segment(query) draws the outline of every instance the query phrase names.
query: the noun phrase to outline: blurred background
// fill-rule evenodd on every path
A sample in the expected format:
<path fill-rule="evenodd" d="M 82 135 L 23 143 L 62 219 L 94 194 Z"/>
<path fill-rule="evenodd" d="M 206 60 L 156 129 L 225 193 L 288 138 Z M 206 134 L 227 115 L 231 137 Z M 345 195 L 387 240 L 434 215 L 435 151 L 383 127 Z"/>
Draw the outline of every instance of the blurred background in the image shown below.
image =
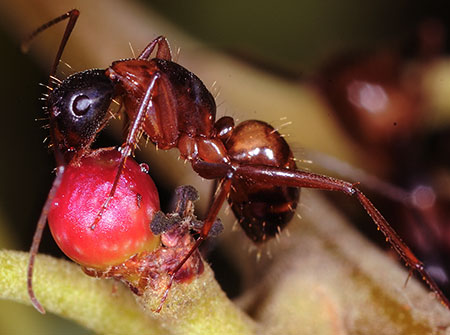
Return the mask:
<path fill-rule="evenodd" d="M 165 35 L 171 44 L 176 61 L 195 73 L 217 97 L 218 115 L 230 115 L 239 120 L 260 119 L 277 126 L 292 146 L 301 167 L 362 183 L 361 187 L 377 205 L 407 242 L 429 266 L 429 270 L 448 293 L 450 269 L 450 127 L 450 63 L 448 59 L 450 19 L 445 1 L 426 2 L 396 1 L 361 2 L 356 0 L 332 1 L 248 1 L 238 4 L 200 0 L 186 1 L 15 1 L 0 0 L 1 85 L 2 119 L 0 130 L 2 149 L 0 200 L 0 247 L 28 250 L 36 222 L 53 179 L 53 157 L 43 142 L 48 132 L 40 98 L 45 89 L 37 84 L 45 83 L 65 24 L 61 24 L 38 37 L 31 46 L 31 52 L 25 55 L 20 52 L 20 41 L 39 25 L 73 8 L 81 9 L 81 16 L 62 59 L 66 64 L 60 66 L 59 78 L 89 68 L 106 68 L 113 60 L 132 57 L 129 43 L 137 53 L 156 36 Z M 144 157 L 140 152 L 139 161 L 150 160 L 150 170 L 160 191 L 163 203 L 167 202 L 174 187 L 182 183 L 193 183 L 207 198 L 208 186 L 176 160 L 177 153 L 156 153 L 149 144 Z M 86 334 L 86 331 L 59 319 L 49 322 L 29 308 L 8 304 L 8 312 L 0 312 L 0 333 L 31 334 L 30 327 L 44 333 Z M 385 248 L 384 240 L 358 206 L 339 194 L 332 199 L 369 236 Z M 47 231 L 39 251 L 63 257 Z M 96 146 L 119 145 L 121 140 L 116 130 L 101 136 Z M 30 315 L 30 323 L 16 323 L 13 329 L 9 328 L 11 315 Z M 361 175 L 327 159 L 327 154 L 364 171 Z M 238 295 L 242 279 L 237 274 L 228 291 L 231 296 Z M 371 174 L 388 185 L 367 176 Z M 226 260 L 219 252 L 217 258 Z"/>

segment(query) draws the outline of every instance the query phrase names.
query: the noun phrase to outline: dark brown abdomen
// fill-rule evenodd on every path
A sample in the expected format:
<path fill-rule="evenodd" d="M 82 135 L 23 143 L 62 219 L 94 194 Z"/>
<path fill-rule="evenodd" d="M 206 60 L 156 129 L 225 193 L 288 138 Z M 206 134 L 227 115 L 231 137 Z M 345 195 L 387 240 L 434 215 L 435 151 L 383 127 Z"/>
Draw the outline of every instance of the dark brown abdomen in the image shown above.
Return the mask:
<path fill-rule="evenodd" d="M 247 235 L 256 243 L 262 242 L 273 237 L 283 229 L 293 216 L 300 196 L 300 188 L 276 186 L 235 178 L 232 183 L 232 189 L 228 199 L 233 211 Z M 230 159 L 241 164 L 263 165 L 293 169 L 297 168 L 291 150 L 286 142 L 275 129 L 265 122 L 250 120 L 240 124 L 234 129 L 230 139 L 226 143 Z"/>

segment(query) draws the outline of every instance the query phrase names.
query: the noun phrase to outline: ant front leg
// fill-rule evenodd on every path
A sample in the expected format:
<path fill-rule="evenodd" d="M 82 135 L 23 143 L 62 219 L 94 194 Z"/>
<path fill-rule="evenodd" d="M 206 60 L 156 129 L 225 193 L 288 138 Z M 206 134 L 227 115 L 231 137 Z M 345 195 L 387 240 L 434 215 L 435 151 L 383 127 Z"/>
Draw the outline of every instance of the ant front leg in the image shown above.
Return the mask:
<path fill-rule="evenodd" d="M 140 137 L 143 123 L 144 123 L 146 114 L 153 108 L 152 98 L 152 94 L 159 78 L 159 74 L 155 73 L 149 85 L 146 90 L 145 94 L 137 112 L 131 122 L 130 129 L 125 142 L 122 146 L 120 151 L 121 153 L 121 157 L 119 163 L 117 172 L 109 193 L 98 214 L 94 222 L 90 227 L 93 231 L 101 219 L 108 206 L 110 201 L 113 199 L 120 177 L 125 166 L 126 160 L 133 152 L 136 147 Z"/>
<path fill-rule="evenodd" d="M 137 59 L 142 60 L 148 60 L 155 47 L 158 46 L 158 48 L 156 54 L 156 58 L 171 61 L 172 59 L 171 50 L 167 40 L 164 36 L 160 36 L 156 38 L 153 41 L 148 44 L 138 57 Z"/>
<path fill-rule="evenodd" d="M 278 186 L 304 187 L 330 191 L 336 191 L 341 192 L 347 195 L 356 197 L 373 221 L 385 236 L 387 241 L 412 271 L 416 270 L 434 293 L 435 293 L 443 305 L 450 309 L 450 302 L 424 268 L 423 263 L 419 261 L 412 251 L 401 239 L 382 215 L 365 195 L 351 183 L 330 177 L 302 171 L 279 168 L 260 165 L 240 165 L 235 167 L 234 178 L 247 178 L 257 182 L 266 183 Z"/>

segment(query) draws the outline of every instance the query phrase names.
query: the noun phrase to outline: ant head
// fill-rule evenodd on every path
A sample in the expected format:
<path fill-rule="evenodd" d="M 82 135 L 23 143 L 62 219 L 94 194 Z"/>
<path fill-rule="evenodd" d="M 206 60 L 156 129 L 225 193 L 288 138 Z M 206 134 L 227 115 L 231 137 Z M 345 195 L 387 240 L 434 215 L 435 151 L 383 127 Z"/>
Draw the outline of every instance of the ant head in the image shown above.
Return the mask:
<path fill-rule="evenodd" d="M 108 109 L 113 97 L 114 91 L 114 84 L 105 74 L 105 70 L 88 70 L 82 72 L 76 73 L 70 76 L 62 82 L 59 86 L 55 87 L 49 96 L 48 100 L 53 144 L 56 150 L 60 150 L 64 153 L 71 152 L 77 152 L 86 148 L 91 144 L 99 130 L 103 127 L 108 120 Z"/>

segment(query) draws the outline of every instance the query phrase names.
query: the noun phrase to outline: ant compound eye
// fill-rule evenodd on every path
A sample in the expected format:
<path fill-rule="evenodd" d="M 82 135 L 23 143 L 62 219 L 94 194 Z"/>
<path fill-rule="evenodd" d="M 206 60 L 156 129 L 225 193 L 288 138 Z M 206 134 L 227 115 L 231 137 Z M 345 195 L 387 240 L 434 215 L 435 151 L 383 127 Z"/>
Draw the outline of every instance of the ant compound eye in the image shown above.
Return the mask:
<path fill-rule="evenodd" d="M 72 104 L 72 111 L 75 116 L 83 116 L 87 114 L 91 106 L 91 99 L 87 96 L 83 94 L 74 97 Z"/>

